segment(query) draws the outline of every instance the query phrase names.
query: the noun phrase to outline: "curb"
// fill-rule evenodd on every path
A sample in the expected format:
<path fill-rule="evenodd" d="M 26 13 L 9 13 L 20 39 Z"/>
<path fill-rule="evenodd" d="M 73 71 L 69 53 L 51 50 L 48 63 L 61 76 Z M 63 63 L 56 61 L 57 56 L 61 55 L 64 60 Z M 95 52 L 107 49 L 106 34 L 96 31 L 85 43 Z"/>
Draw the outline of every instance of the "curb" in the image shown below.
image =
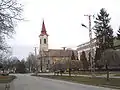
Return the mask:
<path fill-rule="evenodd" d="M 99 85 L 105 87 L 113 88 L 117 90 L 120 90 L 120 87 L 115 86 L 103 85 Z"/>

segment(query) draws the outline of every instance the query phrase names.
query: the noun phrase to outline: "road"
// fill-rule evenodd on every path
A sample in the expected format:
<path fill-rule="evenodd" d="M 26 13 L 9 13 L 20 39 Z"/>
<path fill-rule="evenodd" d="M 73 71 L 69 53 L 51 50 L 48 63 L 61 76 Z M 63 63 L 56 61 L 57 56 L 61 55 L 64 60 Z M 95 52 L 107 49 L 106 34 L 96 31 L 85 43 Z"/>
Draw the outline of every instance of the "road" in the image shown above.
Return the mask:
<path fill-rule="evenodd" d="M 93 86 L 80 84 L 76 83 L 68 82 L 66 81 L 56 80 L 44 78 L 31 76 L 28 74 L 16 74 L 17 77 L 18 78 L 14 80 L 11 84 L 10 90 L 114 90 L 112 89 L 111 89 L 100 87 Z"/>

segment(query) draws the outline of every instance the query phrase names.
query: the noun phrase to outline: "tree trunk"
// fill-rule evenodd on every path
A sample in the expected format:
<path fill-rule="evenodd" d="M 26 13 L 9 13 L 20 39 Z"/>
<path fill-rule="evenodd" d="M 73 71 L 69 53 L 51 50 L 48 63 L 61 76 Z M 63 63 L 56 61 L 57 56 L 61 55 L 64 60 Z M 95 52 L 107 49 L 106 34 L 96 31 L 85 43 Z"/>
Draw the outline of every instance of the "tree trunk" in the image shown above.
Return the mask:
<path fill-rule="evenodd" d="M 41 59 L 41 73 L 43 68 L 42 67 L 43 64 L 42 59 L 41 57 Z"/>
<path fill-rule="evenodd" d="M 4 74 L 5 70 L 5 69 L 3 68 L 2 70 Z"/>
<path fill-rule="evenodd" d="M 38 67 L 36 65 L 36 77 L 38 74 Z"/>
<path fill-rule="evenodd" d="M 69 68 L 69 76 L 71 76 L 71 68 Z"/>
<path fill-rule="evenodd" d="M 107 77 L 107 81 L 109 81 L 109 72 L 108 65 L 106 65 Z"/>

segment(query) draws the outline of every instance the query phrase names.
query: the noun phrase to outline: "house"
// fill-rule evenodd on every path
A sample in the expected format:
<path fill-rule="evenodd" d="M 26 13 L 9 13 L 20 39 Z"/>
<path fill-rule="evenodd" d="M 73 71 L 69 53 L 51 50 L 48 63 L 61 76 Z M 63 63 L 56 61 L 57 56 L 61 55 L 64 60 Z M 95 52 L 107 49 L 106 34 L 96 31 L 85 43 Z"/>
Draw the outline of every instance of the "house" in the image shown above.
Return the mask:
<path fill-rule="evenodd" d="M 110 68 L 114 69 L 115 67 L 115 69 L 120 67 L 120 40 L 114 39 L 113 41 L 114 49 L 116 50 L 110 49 L 108 49 L 104 51 L 104 54 L 102 54 L 101 59 L 101 61 L 108 60 L 109 60 L 110 65 L 109 63 L 110 67 Z M 78 51 L 78 57 L 80 61 L 80 56 L 83 50 L 84 52 L 85 50 L 85 53 L 88 61 L 89 59 L 90 46 L 90 42 L 85 42 L 87 43 L 80 44 L 77 49 Z M 93 57 L 95 56 L 97 45 L 96 44 L 96 40 L 95 37 L 92 41 Z M 102 64 L 104 64 L 103 61 Z"/>
<path fill-rule="evenodd" d="M 78 57 L 80 61 L 80 57 L 83 51 L 85 51 L 86 56 L 87 60 L 89 59 L 90 47 L 90 42 L 86 42 L 86 43 L 81 44 L 77 46 L 78 56 Z M 96 39 L 94 39 L 96 38 L 92 39 L 92 44 L 91 47 L 92 45 L 93 57 L 95 55 L 96 47 Z"/>
<path fill-rule="evenodd" d="M 78 56 L 78 57 L 80 61 L 80 56 L 83 50 L 84 51 L 85 51 L 87 59 L 89 58 L 90 46 L 90 42 L 86 42 L 86 43 L 81 44 L 77 46 Z M 113 42 L 114 43 L 114 47 L 118 52 L 120 49 L 120 40 L 119 40 L 115 38 Z M 92 47 L 93 51 L 92 49 L 93 53 L 93 56 L 95 56 L 96 46 L 97 48 L 96 42 L 96 38 L 92 39 Z"/>

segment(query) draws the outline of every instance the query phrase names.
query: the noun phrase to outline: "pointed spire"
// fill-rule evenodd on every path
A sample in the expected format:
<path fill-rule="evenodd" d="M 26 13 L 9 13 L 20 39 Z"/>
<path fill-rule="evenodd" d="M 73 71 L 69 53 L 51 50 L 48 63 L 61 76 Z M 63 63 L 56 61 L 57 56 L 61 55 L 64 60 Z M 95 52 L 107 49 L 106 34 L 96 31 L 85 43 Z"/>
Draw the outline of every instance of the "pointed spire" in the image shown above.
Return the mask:
<path fill-rule="evenodd" d="M 41 32 L 46 32 L 45 23 L 44 25 L 44 21 L 43 19 L 42 30 Z"/>
<path fill-rule="evenodd" d="M 40 36 L 47 35 L 48 36 L 47 32 L 45 27 L 44 20 L 43 20 L 41 33 Z"/>

